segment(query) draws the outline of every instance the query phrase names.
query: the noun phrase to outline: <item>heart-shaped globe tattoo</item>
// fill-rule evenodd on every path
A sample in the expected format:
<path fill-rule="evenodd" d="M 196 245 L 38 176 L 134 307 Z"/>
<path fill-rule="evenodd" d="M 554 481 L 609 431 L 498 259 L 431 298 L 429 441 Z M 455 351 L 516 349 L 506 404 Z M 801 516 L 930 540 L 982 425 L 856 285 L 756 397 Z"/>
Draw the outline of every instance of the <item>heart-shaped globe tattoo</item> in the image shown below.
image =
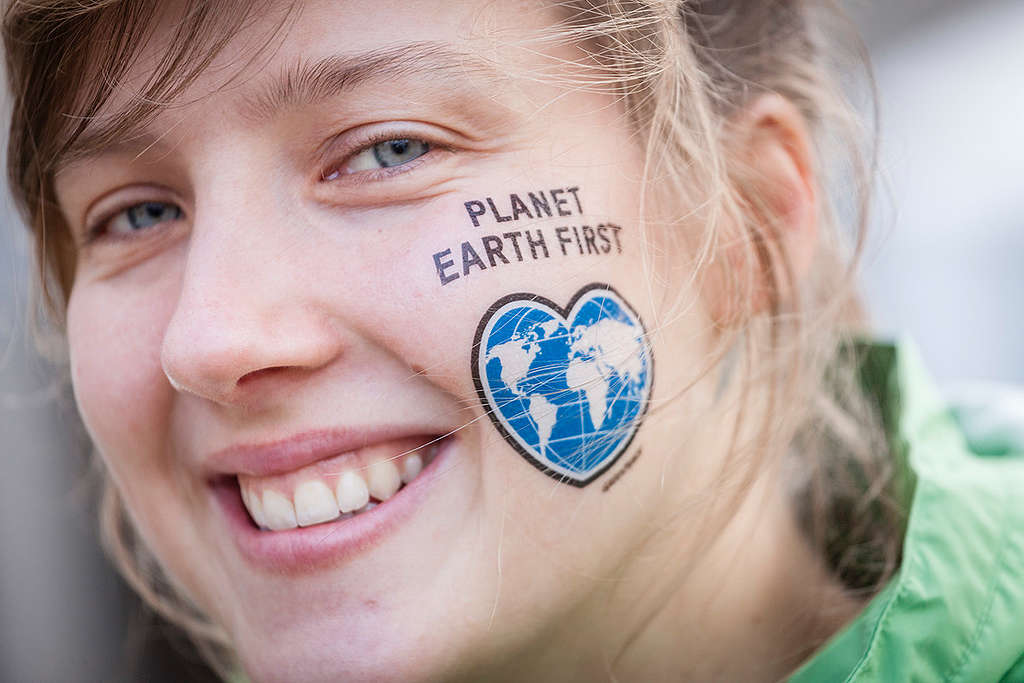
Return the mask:
<path fill-rule="evenodd" d="M 580 289 L 564 309 L 538 294 L 518 293 L 503 297 L 490 307 L 477 328 L 472 357 L 472 372 L 479 395 L 492 422 L 509 444 L 537 468 L 562 482 L 581 487 L 595 480 L 626 451 L 644 416 L 651 396 L 653 360 L 646 332 L 638 315 L 610 285 L 595 283 Z"/>

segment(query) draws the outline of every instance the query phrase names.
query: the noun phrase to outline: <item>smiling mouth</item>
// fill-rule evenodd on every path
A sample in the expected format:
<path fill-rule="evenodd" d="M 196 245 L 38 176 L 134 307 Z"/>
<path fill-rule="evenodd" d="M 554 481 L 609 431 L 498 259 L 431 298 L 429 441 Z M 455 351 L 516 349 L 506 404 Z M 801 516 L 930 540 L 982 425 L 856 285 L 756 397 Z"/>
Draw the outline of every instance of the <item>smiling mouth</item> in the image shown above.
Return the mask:
<path fill-rule="evenodd" d="M 242 501 L 251 521 L 262 530 L 272 532 L 324 524 L 362 514 L 387 501 L 416 479 L 437 455 L 446 439 L 438 435 L 400 439 L 328 458 L 289 473 L 270 476 L 239 475 L 235 477 Z"/>

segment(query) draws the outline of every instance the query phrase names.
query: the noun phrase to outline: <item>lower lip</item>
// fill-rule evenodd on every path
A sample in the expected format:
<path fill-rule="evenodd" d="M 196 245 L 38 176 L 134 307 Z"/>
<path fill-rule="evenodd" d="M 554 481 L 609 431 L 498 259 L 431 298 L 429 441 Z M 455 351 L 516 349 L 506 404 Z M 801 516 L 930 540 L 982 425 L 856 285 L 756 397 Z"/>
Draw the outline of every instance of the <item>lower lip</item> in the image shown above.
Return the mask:
<path fill-rule="evenodd" d="M 456 441 L 453 436 L 444 439 L 431 463 L 411 482 L 403 487 L 396 495 L 372 509 L 348 518 L 312 526 L 280 531 L 264 531 L 254 525 L 244 506 L 236 483 L 221 482 L 212 487 L 212 493 L 226 516 L 230 533 L 242 557 L 251 565 L 271 572 L 289 574 L 304 573 L 343 563 L 373 548 L 416 512 L 426 499 Z"/>

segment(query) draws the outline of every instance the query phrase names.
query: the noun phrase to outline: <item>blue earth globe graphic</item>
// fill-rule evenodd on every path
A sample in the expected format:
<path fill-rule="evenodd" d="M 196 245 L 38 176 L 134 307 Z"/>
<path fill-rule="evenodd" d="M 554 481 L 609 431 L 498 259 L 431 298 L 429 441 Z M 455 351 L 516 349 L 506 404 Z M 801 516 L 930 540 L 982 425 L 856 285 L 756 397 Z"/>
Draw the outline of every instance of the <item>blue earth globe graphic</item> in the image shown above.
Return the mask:
<path fill-rule="evenodd" d="M 506 429 L 531 449 L 543 465 L 572 476 L 587 474 L 618 453 L 634 433 L 636 421 L 642 416 L 648 398 L 650 362 L 644 331 L 633 314 L 610 296 L 594 296 L 582 303 L 568 322 L 546 308 L 527 303 L 505 310 L 494 323 L 484 343 L 481 375 L 488 385 L 493 403 Z"/>

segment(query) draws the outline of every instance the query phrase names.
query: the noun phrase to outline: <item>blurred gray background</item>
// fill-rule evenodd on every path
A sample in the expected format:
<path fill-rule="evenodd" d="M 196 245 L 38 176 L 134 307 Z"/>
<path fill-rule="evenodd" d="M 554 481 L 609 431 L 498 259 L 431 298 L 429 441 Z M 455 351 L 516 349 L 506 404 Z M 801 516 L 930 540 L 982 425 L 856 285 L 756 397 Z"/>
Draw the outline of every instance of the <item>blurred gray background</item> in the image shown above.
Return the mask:
<path fill-rule="evenodd" d="M 864 29 L 875 64 L 881 110 L 881 185 L 871 239 L 862 269 L 862 282 L 877 329 L 885 335 L 914 337 L 938 380 L 947 386 L 967 379 L 1024 382 L 1024 321 L 1020 299 L 1024 292 L 1024 113 L 1024 2 L 1017 0 L 952 1 L 900 0 L 885 2 L 846 2 Z M 23 231 L 4 196 L 0 204 L 0 551 L 0 682 L 198 680 L 204 675 L 160 625 L 145 615 L 109 569 L 98 548 L 86 471 L 88 451 L 66 387 L 55 377 L 50 365 L 35 355 L 26 324 L 27 256 Z"/>

